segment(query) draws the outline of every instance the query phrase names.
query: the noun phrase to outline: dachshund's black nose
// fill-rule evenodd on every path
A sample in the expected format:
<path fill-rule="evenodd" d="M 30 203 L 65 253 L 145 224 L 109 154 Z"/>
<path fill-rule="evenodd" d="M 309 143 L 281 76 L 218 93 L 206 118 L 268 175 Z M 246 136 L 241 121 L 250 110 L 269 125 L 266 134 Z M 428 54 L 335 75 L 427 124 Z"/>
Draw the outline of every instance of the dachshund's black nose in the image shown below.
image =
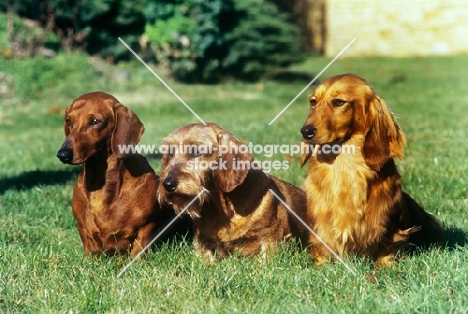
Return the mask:
<path fill-rule="evenodd" d="M 72 149 L 68 148 L 61 148 L 56 155 L 62 163 L 70 164 L 72 162 L 73 158 L 73 153 Z"/>
<path fill-rule="evenodd" d="M 167 177 L 163 182 L 163 185 L 166 191 L 169 192 L 174 192 L 176 189 L 178 184 L 177 180 L 171 177 Z"/>
<path fill-rule="evenodd" d="M 300 132 L 302 133 L 303 138 L 309 140 L 313 138 L 313 137 L 316 133 L 317 129 L 314 127 L 310 125 L 305 125 L 301 128 Z"/>

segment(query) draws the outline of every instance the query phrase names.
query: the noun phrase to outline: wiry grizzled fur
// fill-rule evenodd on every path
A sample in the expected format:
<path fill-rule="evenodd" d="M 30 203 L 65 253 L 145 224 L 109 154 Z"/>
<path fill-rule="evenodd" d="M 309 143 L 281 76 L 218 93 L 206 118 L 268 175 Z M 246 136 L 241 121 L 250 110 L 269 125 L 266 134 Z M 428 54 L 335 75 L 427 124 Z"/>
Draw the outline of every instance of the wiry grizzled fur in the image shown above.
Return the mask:
<path fill-rule="evenodd" d="M 159 192 L 159 201 L 171 204 L 177 213 L 181 211 L 201 192 L 201 196 L 186 209 L 193 222 L 196 251 L 211 261 L 216 257 L 225 257 L 234 253 L 245 256 L 255 255 L 269 250 L 283 240 L 292 236 L 305 240 L 306 236 L 305 230 L 301 225 L 269 190 L 275 191 L 290 207 L 304 219 L 306 214 L 306 204 L 305 193 L 301 189 L 267 174 L 261 170 L 247 169 L 240 169 L 233 166 L 234 161 L 253 161 L 251 154 L 243 154 L 233 151 L 219 156 L 219 147 L 226 145 L 233 147 L 241 144 L 233 134 L 212 123 L 206 125 L 200 124 L 188 125 L 178 129 L 163 140 L 166 147 L 182 145 L 213 145 L 213 153 L 191 154 L 185 151 L 180 151 L 164 154 L 162 162 L 161 186 Z M 227 169 L 203 169 L 191 167 L 189 162 L 212 161 L 223 162 Z"/>

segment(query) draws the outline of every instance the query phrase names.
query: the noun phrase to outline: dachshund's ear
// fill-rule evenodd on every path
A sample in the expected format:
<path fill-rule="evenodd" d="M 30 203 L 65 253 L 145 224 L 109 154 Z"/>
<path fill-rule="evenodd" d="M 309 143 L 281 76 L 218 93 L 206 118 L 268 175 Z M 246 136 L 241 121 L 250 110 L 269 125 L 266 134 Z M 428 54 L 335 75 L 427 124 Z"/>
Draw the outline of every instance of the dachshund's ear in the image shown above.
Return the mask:
<path fill-rule="evenodd" d="M 119 103 L 114 105 L 115 119 L 115 127 L 112 135 L 111 142 L 112 151 L 114 155 L 118 158 L 122 158 L 126 156 L 126 153 L 122 152 L 119 148 L 119 146 L 124 145 L 136 145 L 139 141 L 144 131 L 144 126 L 136 115 L 129 109 Z"/>
<path fill-rule="evenodd" d="M 67 117 L 69 113 L 71 106 L 71 105 L 67 107 L 66 106 L 65 112 L 63 126 L 65 136 L 68 137 L 68 136 L 70 132 L 70 123 L 67 119 Z"/>
<path fill-rule="evenodd" d="M 218 151 L 221 155 L 218 164 L 218 168 L 213 171 L 213 177 L 214 183 L 218 190 L 225 192 L 230 192 L 243 183 L 249 172 L 253 159 L 252 155 L 248 151 L 247 147 L 238 140 L 232 133 L 222 130 L 218 135 Z"/>
<path fill-rule="evenodd" d="M 384 101 L 377 96 L 375 96 L 370 102 L 366 122 L 366 133 L 363 151 L 364 158 L 367 165 L 371 168 L 377 171 L 391 158 L 403 158 L 403 148 L 405 144 L 405 138 L 393 115 L 386 106 Z"/>

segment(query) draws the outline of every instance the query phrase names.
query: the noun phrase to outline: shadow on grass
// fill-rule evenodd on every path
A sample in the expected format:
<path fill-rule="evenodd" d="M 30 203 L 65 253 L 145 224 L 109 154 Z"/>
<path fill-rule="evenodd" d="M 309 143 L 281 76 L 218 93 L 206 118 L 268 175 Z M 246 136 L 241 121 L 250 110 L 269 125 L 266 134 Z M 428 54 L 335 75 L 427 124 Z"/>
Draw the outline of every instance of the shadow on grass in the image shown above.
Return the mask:
<path fill-rule="evenodd" d="M 24 172 L 16 176 L 4 178 L 0 178 L 0 195 L 3 195 L 6 191 L 11 190 L 21 190 L 30 189 L 36 186 L 43 185 L 58 185 L 63 184 L 71 180 L 76 180 L 77 176 L 81 170 L 81 167 L 70 167 L 70 170 L 37 170 Z"/>
<path fill-rule="evenodd" d="M 157 233 L 161 232 L 165 227 L 168 227 L 158 238 L 155 242 L 151 247 L 152 251 L 159 248 L 165 244 L 177 246 L 181 241 L 191 242 L 193 238 L 193 229 L 191 221 L 189 216 L 185 214 L 176 219 L 175 220 L 176 215 L 172 207 L 163 205 L 161 208 L 161 215 L 165 218 L 161 221 L 160 228 Z M 175 219 L 172 224 L 170 224 L 174 218 Z M 155 234 L 153 237 L 157 235 Z"/>
<path fill-rule="evenodd" d="M 448 250 L 453 250 L 459 247 L 464 247 L 468 245 L 468 231 L 453 227 L 446 227 L 444 231 L 444 236 L 443 243 L 445 243 L 445 248 L 450 249 Z"/>

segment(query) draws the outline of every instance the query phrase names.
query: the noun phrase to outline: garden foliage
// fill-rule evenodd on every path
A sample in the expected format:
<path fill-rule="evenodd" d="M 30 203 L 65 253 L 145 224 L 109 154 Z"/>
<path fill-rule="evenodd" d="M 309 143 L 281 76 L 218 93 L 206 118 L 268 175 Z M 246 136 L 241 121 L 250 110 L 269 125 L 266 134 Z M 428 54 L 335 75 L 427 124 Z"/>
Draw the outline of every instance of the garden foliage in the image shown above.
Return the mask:
<path fill-rule="evenodd" d="M 146 32 L 150 48 L 157 62 L 168 65 L 174 77 L 184 81 L 216 81 L 223 77 L 230 76 L 250 80 L 254 80 L 264 73 L 282 67 L 287 66 L 302 59 L 301 47 L 303 42 L 302 33 L 297 27 L 289 23 L 287 15 L 279 12 L 273 4 L 260 0 L 179 0 L 175 1 L 153 0 L 147 5 L 145 13 L 147 20 Z"/>
<path fill-rule="evenodd" d="M 0 6 L 0 10 L 13 13 L 36 21 L 44 28 L 54 32 L 61 47 L 70 50 L 79 48 L 93 55 L 99 55 L 111 61 L 117 61 L 130 58 L 131 55 L 123 44 L 118 41 L 119 36 L 149 62 L 153 62 L 168 68 L 175 79 L 187 82 L 216 82 L 226 77 L 233 77 L 248 80 L 256 80 L 263 74 L 302 60 L 302 49 L 303 39 L 301 30 L 289 22 L 287 15 L 278 11 L 274 4 L 261 0 L 52 0 L 45 1 L 23 0 L 7 0 Z"/>
<path fill-rule="evenodd" d="M 130 57 L 126 48 L 118 40 L 119 36 L 134 48 L 138 49 L 138 41 L 145 28 L 145 19 L 143 11 L 146 0 L 49 0 L 45 1 L 25 0 L 5 0 L 0 7 L 1 11 L 10 12 L 37 21 L 44 27 L 55 32 L 58 36 L 63 47 L 69 50 L 76 48 L 80 48 L 91 54 L 96 54 L 116 61 Z"/>

